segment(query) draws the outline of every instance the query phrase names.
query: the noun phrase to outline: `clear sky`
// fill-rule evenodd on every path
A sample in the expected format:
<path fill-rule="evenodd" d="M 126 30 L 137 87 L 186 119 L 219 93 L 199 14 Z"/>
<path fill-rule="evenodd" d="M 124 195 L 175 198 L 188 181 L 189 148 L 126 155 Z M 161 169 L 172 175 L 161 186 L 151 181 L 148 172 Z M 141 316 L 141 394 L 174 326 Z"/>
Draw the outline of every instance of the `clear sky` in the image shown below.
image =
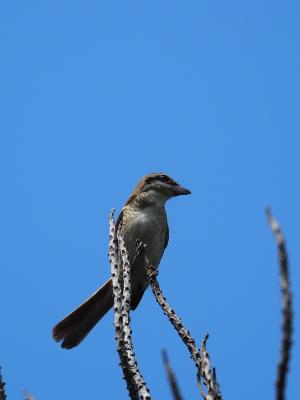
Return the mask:
<path fill-rule="evenodd" d="M 280 337 L 280 300 L 276 247 L 264 214 L 264 206 L 271 205 L 275 216 L 279 219 L 287 239 L 295 306 L 299 308 L 300 257 L 299 226 L 300 183 L 299 2 L 270 0 L 234 1 L 135 1 L 3 0 L 0 4 L 0 83 L 1 253 L 1 307 L 0 362 L 7 385 L 8 400 L 22 399 L 22 389 L 28 389 L 38 400 L 127 399 L 116 352 L 111 312 L 77 350 L 63 351 L 51 338 L 51 327 L 94 291 L 110 275 L 107 255 L 109 210 L 113 207 L 120 209 L 141 176 L 151 171 L 164 171 L 192 190 L 192 196 L 173 199 L 168 205 L 170 242 L 161 264 L 159 280 L 168 298 L 198 342 L 209 332 L 208 349 L 217 371 L 224 399 L 274 399 L 274 384 Z M 185 348 L 148 291 L 137 311 L 132 315 L 136 353 L 144 376 L 155 399 L 171 399 L 161 360 L 161 348 L 167 348 L 185 399 L 200 398 L 195 383 L 195 370 Z M 295 341 L 288 385 L 288 400 L 297 398 L 299 391 L 299 310 L 295 317 Z"/>

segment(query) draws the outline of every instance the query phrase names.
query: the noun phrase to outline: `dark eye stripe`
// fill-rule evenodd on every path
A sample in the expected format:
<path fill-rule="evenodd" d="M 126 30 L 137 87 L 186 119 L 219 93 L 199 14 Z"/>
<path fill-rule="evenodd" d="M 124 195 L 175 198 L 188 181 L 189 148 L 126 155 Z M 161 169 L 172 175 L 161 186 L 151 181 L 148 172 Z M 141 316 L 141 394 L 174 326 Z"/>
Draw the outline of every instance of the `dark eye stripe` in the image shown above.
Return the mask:
<path fill-rule="evenodd" d="M 159 175 L 157 176 L 152 176 L 147 179 L 148 184 L 149 183 L 152 183 L 156 181 L 170 182 L 170 180 L 167 176 L 163 175 Z"/>
<path fill-rule="evenodd" d="M 152 176 L 148 177 L 147 182 L 149 184 L 153 183 L 157 181 L 164 182 L 170 185 L 178 186 L 178 184 L 173 180 L 166 175 L 154 175 L 156 176 Z"/>

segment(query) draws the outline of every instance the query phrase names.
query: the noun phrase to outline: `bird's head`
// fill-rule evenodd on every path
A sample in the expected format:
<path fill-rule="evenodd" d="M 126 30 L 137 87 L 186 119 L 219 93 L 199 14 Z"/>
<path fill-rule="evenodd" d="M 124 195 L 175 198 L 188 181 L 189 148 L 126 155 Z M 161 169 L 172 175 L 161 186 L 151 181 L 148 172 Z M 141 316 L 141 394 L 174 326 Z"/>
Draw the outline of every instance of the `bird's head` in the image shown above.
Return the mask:
<path fill-rule="evenodd" d="M 147 175 L 146 175 L 141 179 L 127 203 L 127 204 L 131 201 L 139 198 L 144 200 L 148 199 L 155 202 L 164 204 L 167 200 L 173 197 L 182 195 L 186 195 L 191 194 L 191 191 L 181 186 L 174 180 L 167 175 L 163 173 L 152 173 Z"/>

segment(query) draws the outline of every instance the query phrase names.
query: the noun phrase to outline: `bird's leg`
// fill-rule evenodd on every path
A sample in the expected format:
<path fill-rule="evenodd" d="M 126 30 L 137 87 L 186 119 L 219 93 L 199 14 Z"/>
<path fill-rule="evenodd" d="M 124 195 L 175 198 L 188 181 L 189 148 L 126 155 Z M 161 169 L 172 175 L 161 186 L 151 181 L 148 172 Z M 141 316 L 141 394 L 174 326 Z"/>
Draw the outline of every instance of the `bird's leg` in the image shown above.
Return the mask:
<path fill-rule="evenodd" d="M 133 269 L 136 263 L 137 259 L 144 251 L 147 245 L 148 244 L 146 244 L 142 242 L 138 239 L 136 239 L 136 249 L 134 257 L 132 263 L 131 267 L 133 271 Z"/>
<path fill-rule="evenodd" d="M 156 277 L 158 274 L 158 269 L 151 265 L 148 258 L 145 253 L 145 249 L 147 245 L 139 240 L 138 238 L 136 241 L 136 251 L 133 263 L 133 266 L 135 261 L 138 256 L 142 255 L 144 260 L 146 272 L 149 280 L 152 278 Z"/>

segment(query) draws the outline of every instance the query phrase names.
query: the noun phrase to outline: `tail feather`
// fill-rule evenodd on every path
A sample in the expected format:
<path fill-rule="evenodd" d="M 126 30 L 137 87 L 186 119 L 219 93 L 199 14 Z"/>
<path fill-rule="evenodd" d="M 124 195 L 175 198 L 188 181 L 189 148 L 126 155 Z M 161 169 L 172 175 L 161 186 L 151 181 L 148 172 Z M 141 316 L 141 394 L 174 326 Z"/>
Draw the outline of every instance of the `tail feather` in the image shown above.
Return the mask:
<path fill-rule="evenodd" d="M 94 294 L 75 310 L 67 316 L 53 328 L 52 333 L 53 338 L 58 342 L 62 341 L 61 345 L 63 348 L 70 349 L 78 345 L 86 336 L 102 317 L 112 308 L 113 304 L 112 282 L 110 278 L 101 288 L 97 290 Z"/>

